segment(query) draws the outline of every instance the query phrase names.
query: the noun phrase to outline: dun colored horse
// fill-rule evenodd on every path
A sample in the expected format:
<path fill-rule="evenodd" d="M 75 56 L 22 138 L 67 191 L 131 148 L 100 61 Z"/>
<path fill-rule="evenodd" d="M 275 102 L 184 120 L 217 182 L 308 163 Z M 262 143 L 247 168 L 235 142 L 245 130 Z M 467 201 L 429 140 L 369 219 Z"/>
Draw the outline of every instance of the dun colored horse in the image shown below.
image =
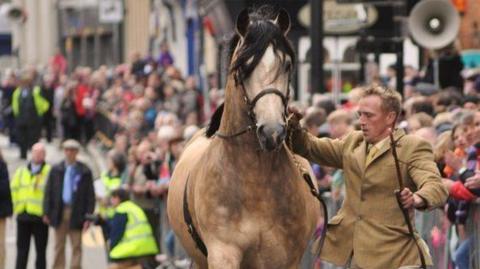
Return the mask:
<path fill-rule="evenodd" d="M 286 11 L 265 6 L 253 12 L 242 11 L 236 22 L 236 36 L 232 39 L 230 47 L 230 68 L 227 82 L 224 108 L 216 111 L 206 135 L 205 130 L 195 136 L 187 146 L 174 171 L 168 195 L 168 215 L 173 230 L 198 268 L 298 268 L 309 241 L 313 236 L 321 212 L 319 204 L 311 193 L 314 184 L 306 184 L 299 167 L 309 170 L 309 163 L 291 154 L 286 145 L 286 111 L 289 95 L 289 80 L 295 60 L 294 52 L 286 36 L 290 26 L 290 19 Z"/>

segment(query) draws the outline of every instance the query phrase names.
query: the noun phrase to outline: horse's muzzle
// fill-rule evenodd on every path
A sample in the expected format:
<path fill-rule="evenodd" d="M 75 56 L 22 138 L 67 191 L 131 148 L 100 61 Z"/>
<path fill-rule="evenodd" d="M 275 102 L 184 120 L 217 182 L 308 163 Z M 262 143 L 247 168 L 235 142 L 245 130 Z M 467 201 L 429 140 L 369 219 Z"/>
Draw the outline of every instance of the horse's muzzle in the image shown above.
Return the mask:
<path fill-rule="evenodd" d="M 262 149 L 267 151 L 271 151 L 279 147 L 283 142 L 286 136 L 286 126 L 282 124 L 266 124 L 258 126 L 257 131 L 257 136 Z"/>

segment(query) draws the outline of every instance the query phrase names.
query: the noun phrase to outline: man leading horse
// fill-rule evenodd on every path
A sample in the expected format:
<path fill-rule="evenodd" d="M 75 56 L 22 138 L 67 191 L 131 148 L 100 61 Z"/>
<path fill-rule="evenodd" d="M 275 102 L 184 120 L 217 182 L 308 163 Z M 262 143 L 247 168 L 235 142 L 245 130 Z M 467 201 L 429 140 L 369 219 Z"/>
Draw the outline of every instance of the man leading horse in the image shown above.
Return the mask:
<path fill-rule="evenodd" d="M 353 131 L 341 139 L 316 138 L 298 127 L 298 114 L 292 122 L 291 141 L 294 152 L 312 161 L 344 170 L 346 181 L 346 195 L 345 200 L 337 215 L 332 218 L 327 226 L 327 235 L 321 257 L 325 261 L 349 268 L 377 269 L 422 268 L 433 264 L 427 246 L 414 229 L 414 209 L 427 210 L 442 206 L 447 199 L 448 193 L 441 181 L 439 173 L 433 158 L 432 149 L 428 142 L 418 137 L 406 134 L 401 130 L 394 130 L 394 126 L 401 109 L 401 97 L 396 91 L 377 86 L 370 86 L 365 89 L 359 103 L 358 115 L 361 131 Z M 401 187 L 400 191 L 393 193 Z"/>

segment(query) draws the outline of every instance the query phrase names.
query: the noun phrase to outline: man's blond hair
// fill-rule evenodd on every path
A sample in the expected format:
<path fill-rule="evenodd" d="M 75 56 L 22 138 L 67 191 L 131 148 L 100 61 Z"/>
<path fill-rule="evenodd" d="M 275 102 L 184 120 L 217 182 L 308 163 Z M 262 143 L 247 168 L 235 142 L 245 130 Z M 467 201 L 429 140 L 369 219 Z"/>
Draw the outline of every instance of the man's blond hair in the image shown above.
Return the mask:
<path fill-rule="evenodd" d="M 386 112 L 395 112 L 398 118 L 401 111 L 402 98 L 400 94 L 395 90 L 386 87 L 375 85 L 365 87 L 361 97 L 364 98 L 368 96 L 375 95 L 381 98 L 382 102 L 382 109 Z"/>

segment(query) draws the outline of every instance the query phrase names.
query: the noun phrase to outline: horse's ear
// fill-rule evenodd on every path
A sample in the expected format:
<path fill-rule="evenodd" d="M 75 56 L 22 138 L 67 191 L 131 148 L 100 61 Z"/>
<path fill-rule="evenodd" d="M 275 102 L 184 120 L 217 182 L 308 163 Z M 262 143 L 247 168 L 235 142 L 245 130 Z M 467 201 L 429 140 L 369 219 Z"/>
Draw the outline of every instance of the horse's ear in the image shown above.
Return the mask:
<path fill-rule="evenodd" d="M 236 25 L 236 31 L 242 38 L 245 36 L 247 28 L 250 22 L 249 21 L 248 9 L 243 9 L 245 10 L 241 11 L 237 18 Z"/>
<path fill-rule="evenodd" d="M 277 17 L 276 22 L 280 28 L 283 34 L 286 35 L 290 29 L 291 24 L 290 17 L 287 11 L 283 8 L 281 8 Z"/>

